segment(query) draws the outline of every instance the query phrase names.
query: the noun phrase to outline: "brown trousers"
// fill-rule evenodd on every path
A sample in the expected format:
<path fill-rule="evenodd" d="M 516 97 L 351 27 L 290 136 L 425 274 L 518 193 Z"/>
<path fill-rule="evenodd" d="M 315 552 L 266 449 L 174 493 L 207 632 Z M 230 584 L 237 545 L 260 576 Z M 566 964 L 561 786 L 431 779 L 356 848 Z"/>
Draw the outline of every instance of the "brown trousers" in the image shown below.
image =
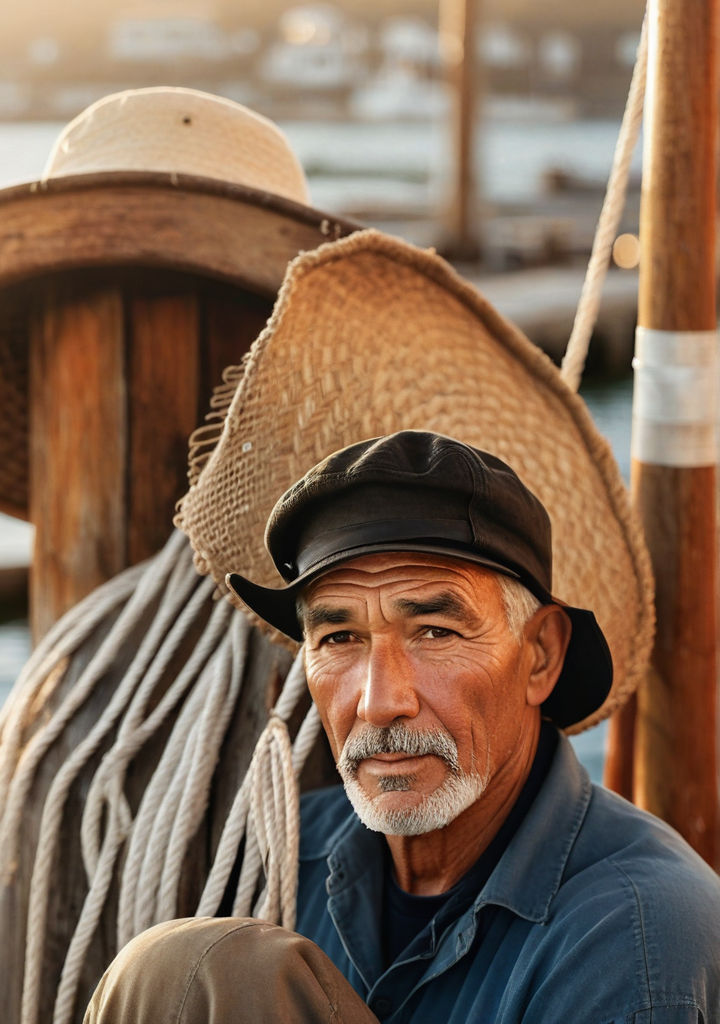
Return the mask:
<path fill-rule="evenodd" d="M 248 918 L 189 918 L 162 923 L 140 934 L 121 950 L 100 981 L 84 1017 L 84 1024 L 243 1024 L 332 1024 L 377 1024 L 377 1018 L 317 945 L 304 937 L 268 923 Z"/>

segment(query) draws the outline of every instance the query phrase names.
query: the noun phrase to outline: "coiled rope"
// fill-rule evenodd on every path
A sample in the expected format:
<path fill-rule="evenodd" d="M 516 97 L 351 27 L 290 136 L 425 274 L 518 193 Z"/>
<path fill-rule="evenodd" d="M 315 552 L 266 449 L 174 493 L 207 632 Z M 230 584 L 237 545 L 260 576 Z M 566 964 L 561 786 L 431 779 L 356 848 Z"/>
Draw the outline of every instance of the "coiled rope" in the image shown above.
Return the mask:
<path fill-rule="evenodd" d="M 33 866 L 28 914 L 21 1023 L 38 1024 L 50 887 L 59 856 L 58 843 L 69 789 L 114 729 L 117 734 L 91 777 L 79 832 L 88 889 L 66 956 L 54 1006 L 53 1024 L 66 1024 L 73 1019 L 81 970 L 107 901 L 113 878 L 119 877 L 117 929 L 118 948 L 147 926 L 177 916 L 179 883 L 186 853 L 206 811 L 211 782 L 232 712 L 237 706 L 247 661 L 250 627 L 246 618 L 224 601 L 213 601 L 214 583 L 196 574 L 189 542 L 176 530 L 156 557 L 115 577 L 66 614 L 39 645 L 18 680 L 0 718 L 0 877 L 10 885 L 17 855 L 23 808 L 46 752 L 100 683 L 135 630 L 147 623 L 148 608 L 155 609 L 141 641 L 111 700 L 82 742 L 61 766 L 45 797 Z M 258 743 L 247 774 L 227 817 L 197 913 L 215 914 L 227 889 L 238 851 L 244 839 L 246 851 L 234 901 L 236 914 L 258 914 L 290 927 L 294 926 L 299 834 L 298 778 L 319 732 L 319 719 L 312 708 L 292 745 L 286 723 L 306 689 L 302 661 L 298 655 Z M 49 718 L 20 750 L 23 729 L 57 690 L 66 668 L 99 626 L 115 615 L 115 621 L 93 657 Z M 176 712 L 176 717 L 156 768 L 134 816 L 125 789 L 127 771 L 134 757 Z M 201 636 L 158 700 L 184 637 L 206 617 Z"/>

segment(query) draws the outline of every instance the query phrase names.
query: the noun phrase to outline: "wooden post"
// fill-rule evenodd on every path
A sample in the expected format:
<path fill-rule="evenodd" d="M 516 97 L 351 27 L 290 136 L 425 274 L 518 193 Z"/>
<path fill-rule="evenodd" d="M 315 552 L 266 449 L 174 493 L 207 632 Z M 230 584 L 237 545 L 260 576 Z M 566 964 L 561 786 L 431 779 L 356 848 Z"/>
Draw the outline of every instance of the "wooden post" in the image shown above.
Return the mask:
<path fill-rule="evenodd" d="M 604 785 L 632 802 L 634 795 L 635 735 L 637 720 L 637 696 L 633 693 L 626 703 L 613 714 L 608 724 L 608 733 L 603 778 Z"/>
<path fill-rule="evenodd" d="M 30 519 L 36 525 L 35 546 L 30 578 L 32 634 L 37 641 L 54 621 L 80 598 L 127 566 L 125 535 L 127 432 L 127 394 L 124 364 L 123 303 L 118 289 L 101 289 L 81 301 L 57 294 L 53 286 L 31 323 L 30 404 Z"/>
<path fill-rule="evenodd" d="M 718 812 L 716 738 L 717 636 L 716 595 L 716 460 L 715 441 L 717 357 L 715 281 L 715 218 L 717 90 L 716 59 L 717 0 L 650 0 L 648 82 L 640 229 L 641 243 L 639 321 L 633 425 L 632 495 L 643 520 L 656 576 L 658 629 L 651 671 L 638 696 L 634 799 L 675 826 L 710 864 L 718 864 Z"/>
<path fill-rule="evenodd" d="M 210 390 L 220 382 L 221 367 L 238 362 L 269 316 L 270 300 L 198 278 L 156 273 L 148 279 L 127 274 L 62 276 L 42 290 L 30 326 L 30 518 L 36 528 L 35 548 L 30 577 L 32 634 L 36 642 L 66 610 L 117 572 L 156 553 L 170 534 L 175 503 L 186 489 L 187 439 L 209 408 Z"/>
<path fill-rule="evenodd" d="M 178 472 L 186 455 L 187 439 L 198 419 L 200 362 L 198 339 L 199 300 L 193 289 L 189 293 L 133 296 L 129 304 L 128 370 L 129 392 L 127 515 L 127 557 L 129 564 L 134 564 L 152 555 L 162 547 L 171 531 L 174 508 L 178 497 Z"/>
<path fill-rule="evenodd" d="M 481 250 L 477 218 L 477 197 L 474 141 L 478 103 L 478 83 L 476 46 L 477 0 L 442 0 L 440 11 L 440 36 L 451 93 L 452 111 L 451 117 L 452 133 L 452 190 L 444 239 L 440 247 L 446 258 L 461 260 L 478 260 Z"/>

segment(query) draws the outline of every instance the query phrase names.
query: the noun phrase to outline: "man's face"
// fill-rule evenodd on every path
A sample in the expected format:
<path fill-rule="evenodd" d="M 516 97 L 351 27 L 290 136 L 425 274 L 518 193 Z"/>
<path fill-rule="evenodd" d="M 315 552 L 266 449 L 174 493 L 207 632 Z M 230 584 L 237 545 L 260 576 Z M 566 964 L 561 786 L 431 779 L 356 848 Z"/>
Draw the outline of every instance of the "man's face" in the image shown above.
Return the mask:
<path fill-rule="evenodd" d="M 327 573 L 309 586 L 303 595 L 307 680 L 350 797 L 362 821 L 385 834 L 417 834 L 442 828 L 495 786 L 511 787 L 515 774 L 527 769 L 527 743 L 536 734 L 540 712 L 528 699 L 528 687 L 537 653 L 534 644 L 511 636 L 496 575 L 467 561 L 430 555 L 395 553 L 364 556 Z"/>

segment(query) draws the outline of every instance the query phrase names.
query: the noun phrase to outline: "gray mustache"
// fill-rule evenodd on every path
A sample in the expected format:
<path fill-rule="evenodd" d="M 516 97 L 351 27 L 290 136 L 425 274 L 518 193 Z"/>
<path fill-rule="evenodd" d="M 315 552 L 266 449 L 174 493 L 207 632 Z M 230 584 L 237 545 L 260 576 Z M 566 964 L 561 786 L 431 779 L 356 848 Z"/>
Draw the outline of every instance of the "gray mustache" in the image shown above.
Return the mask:
<path fill-rule="evenodd" d="M 339 772 L 355 775 L 360 762 L 377 754 L 390 753 L 405 753 L 410 756 L 435 755 L 442 759 L 454 773 L 459 773 L 459 763 L 456 743 L 449 734 L 437 730 L 425 731 L 410 729 L 400 723 L 383 728 L 368 726 L 360 733 L 347 741 L 343 749 L 338 765 Z"/>

